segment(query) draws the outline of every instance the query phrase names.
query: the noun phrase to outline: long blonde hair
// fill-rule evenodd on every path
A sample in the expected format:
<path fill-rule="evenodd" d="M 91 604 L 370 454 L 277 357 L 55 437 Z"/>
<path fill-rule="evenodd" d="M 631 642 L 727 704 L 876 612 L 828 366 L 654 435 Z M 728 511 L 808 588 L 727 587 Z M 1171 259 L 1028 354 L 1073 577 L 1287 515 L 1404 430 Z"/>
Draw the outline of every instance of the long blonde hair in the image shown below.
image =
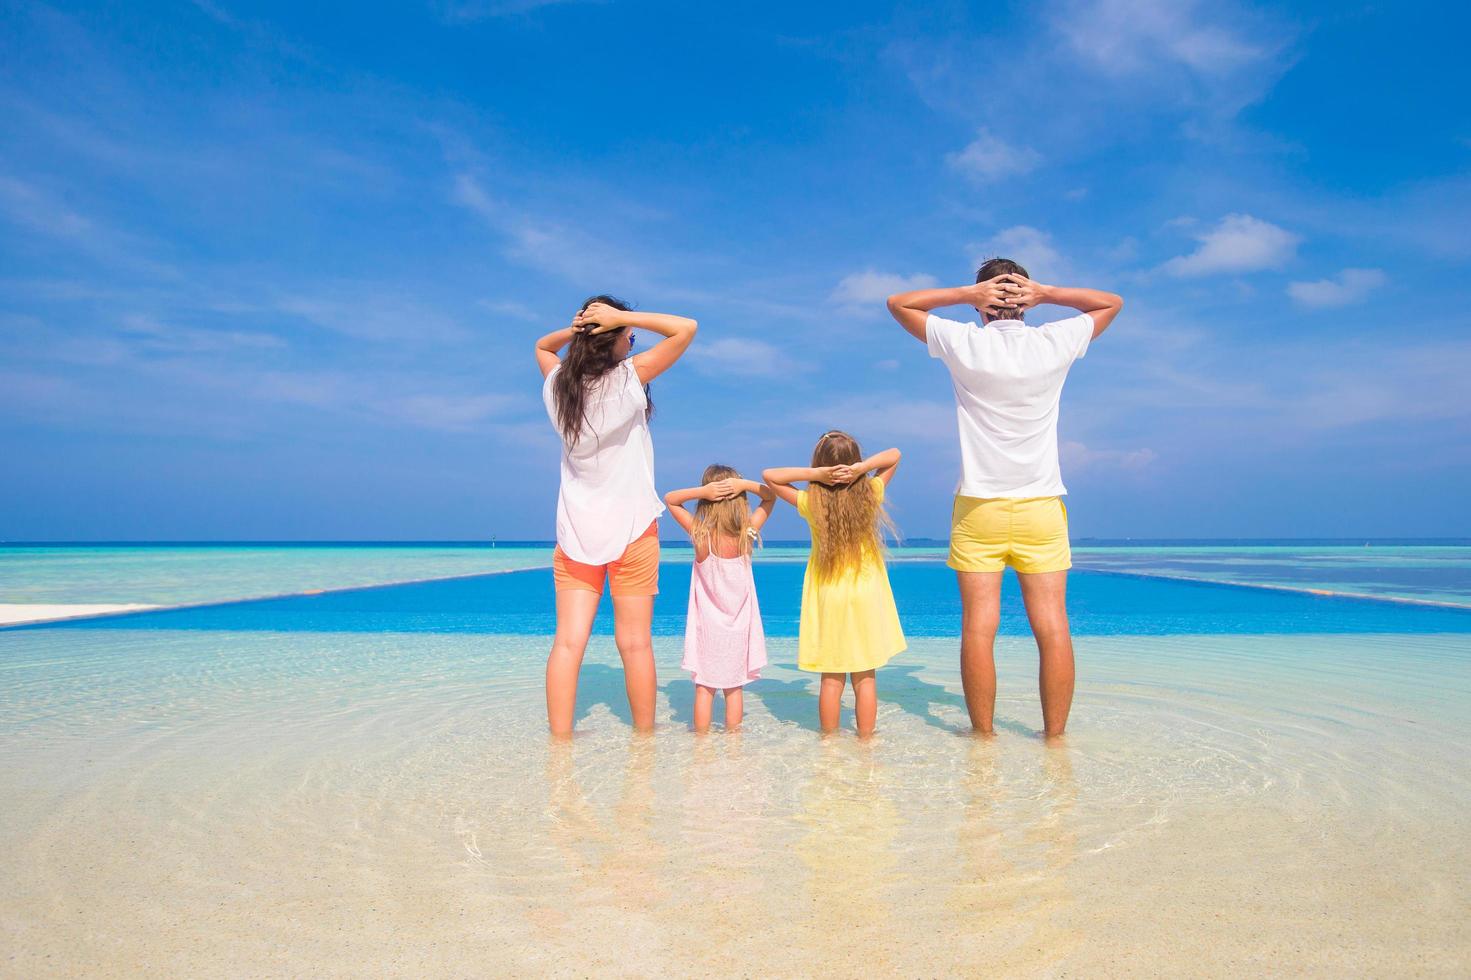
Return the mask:
<path fill-rule="evenodd" d="M 751 525 L 749 502 L 745 493 L 721 501 L 700 500 L 697 504 L 691 538 L 697 547 L 703 541 L 706 548 L 713 551 L 713 541 L 718 536 L 736 540 L 741 554 L 749 556 L 755 543 L 759 543 L 759 535 Z M 701 478 L 701 486 L 722 480 L 743 478 L 734 468 L 720 464 L 712 464 L 705 469 Z"/>
<path fill-rule="evenodd" d="M 885 530 L 897 536 L 897 530 L 878 497 L 869 478 L 863 476 L 851 484 L 837 486 L 814 482 L 808 484 L 807 503 L 814 527 L 813 542 L 813 566 L 819 579 L 834 578 L 846 572 L 856 572 L 868 555 L 882 560 L 885 550 L 881 532 Z M 811 464 L 813 468 L 856 464 L 863 459 L 859 444 L 852 436 L 842 431 L 833 430 L 823 434 L 814 447 Z"/>

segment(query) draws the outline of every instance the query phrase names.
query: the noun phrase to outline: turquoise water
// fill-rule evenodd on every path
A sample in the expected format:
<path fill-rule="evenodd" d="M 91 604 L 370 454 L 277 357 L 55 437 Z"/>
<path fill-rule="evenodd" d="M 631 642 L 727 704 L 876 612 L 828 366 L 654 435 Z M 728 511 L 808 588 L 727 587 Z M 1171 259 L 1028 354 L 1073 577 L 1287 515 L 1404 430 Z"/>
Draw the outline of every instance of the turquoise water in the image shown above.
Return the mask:
<path fill-rule="evenodd" d="M 225 600 L 471 574 L 550 564 L 550 546 L 517 544 L 493 547 L 478 543 L 471 545 L 275 545 L 44 545 L 0 547 L 0 603 L 135 603 L 167 605 Z"/>
<path fill-rule="evenodd" d="M 167 605 L 222 601 L 550 566 L 550 542 L 509 542 L 493 547 L 486 544 L 33 545 L 0 547 L 0 603 L 131 603 Z M 1337 592 L 1471 605 L 1471 546 L 1393 544 L 1367 547 L 1360 543 L 1330 545 L 1209 545 L 1074 547 L 1074 560 L 1078 569 Z M 944 546 L 893 547 L 890 557 L 895 563 L 944 559 Z M 758 561 L 769 565 L 805 562 L 806 548 L 777 545 L 764 549 Z M 689 548 L 666 542 L 666 556 L 676 562 L 686 560 Z"/>
<path fill-rule="evenodd" d="M 1264 545 L 1076 548 L 1075 563 L 1079 568 L 1295 589 L 1312 589 L 1342 593 L 1471 606 L 1471 547 L 1464 545 L 1380 545 L 1365 543 L 1357 545 L 1308 546 Z"/>
<path fill-rule="evenodd" d="M 425 632 L 550 635 L 556 629 L 551 572 L 538 569 L 496 575 L 135 614 L 24 628 L 64 630 L 180 630 L 320 632 Z M 1077 571 L 1069 580 L 1069 613 L 1077 635 L 1428 633 L 1471 633 L 1471 609 L 1432 608 L 1190 582 Z M 939 562 L 912 560 L 892 563 L 890 577 L 906 634 L 913 636 L 946 636 L 958 633 L 960 608 L 953 572 Z M 764 623 L 770 636 L 796 636 L 804 567 L 797 562 L 759 562 L 755 569 Z M 682 635 L 690 565 L 669 561 L 661 566 L 661 593 L 655 604 L 654 632 L 658 635 Z M 1003 585 L 1003 634 L 1023 635 L 1030 632 L 1014 577 L 1008 576 Z M 611 604 L 605 601 L 595 629 L 602 635 L 612 635 Z"/>

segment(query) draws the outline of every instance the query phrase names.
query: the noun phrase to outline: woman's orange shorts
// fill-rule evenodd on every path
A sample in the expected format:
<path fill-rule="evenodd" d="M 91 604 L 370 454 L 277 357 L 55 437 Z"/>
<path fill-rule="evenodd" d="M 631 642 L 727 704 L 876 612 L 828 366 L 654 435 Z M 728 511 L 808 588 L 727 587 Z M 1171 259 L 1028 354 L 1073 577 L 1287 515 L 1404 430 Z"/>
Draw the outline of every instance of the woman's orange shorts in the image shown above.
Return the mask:
<path fill-rule="evenodd" d="M 615 597 L 626 596 L 652 596 L 658 594 L 658 577 L 660 550 L 656 520 L 640 537 L 629 544 L 619 558 L 604 565 L 589 565 L 570 559 L 559 546 L 555 549 L 553 567 L 556 592 L 575 588 L 602 594 L 605 577 L 608 581 L 610 594 Z"/>

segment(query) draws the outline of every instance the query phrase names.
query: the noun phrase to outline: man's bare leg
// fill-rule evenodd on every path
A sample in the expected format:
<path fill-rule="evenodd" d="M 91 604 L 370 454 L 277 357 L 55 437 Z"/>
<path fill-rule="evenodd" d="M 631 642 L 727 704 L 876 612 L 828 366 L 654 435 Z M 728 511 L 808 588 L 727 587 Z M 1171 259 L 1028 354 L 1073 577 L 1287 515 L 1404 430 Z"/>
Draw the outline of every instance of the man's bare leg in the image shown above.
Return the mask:
<path fill-rule="evenodd" d="M 1067 570 L 1054 572 L 1018 575 L 1028 617 L 1039 648 L 1039 682 L 1044 722 L 1044 732 L 1047 737 L 1061 736 L 1065 731 L 1074 692 L 1075 674 L 1074 656 L 1066 607 L 1066 590 Z"/>
<path fill-rule="evenodd" d="M 957 572 L 963 610 L 961 629 L 961 673 L 967 708 L 973 727 L 978 734 L 992 735 L 996 685 L 994 642 L 999 625 L 1002 572 L 993 572 Z"/>

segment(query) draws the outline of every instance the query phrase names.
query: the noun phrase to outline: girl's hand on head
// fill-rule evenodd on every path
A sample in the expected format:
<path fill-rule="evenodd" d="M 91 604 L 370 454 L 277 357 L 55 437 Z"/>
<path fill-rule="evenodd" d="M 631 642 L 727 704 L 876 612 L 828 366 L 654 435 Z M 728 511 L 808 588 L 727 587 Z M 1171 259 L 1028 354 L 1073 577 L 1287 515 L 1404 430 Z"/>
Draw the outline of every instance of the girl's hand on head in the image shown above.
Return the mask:
<path fill-rule="evenodd" d="M 622 312 L 606 304 L 600 303 L 593 303 L 574 317 L 573 324 L 574 331 L 595 335 L 617 329 L 624 325 L 620 318 Z"/>
<path fill-rule="evenodd" d="M 741 492 L 730 479 L 722 479 L 705 485 L 705 500 L 718 501 L 732 498 Z"/>
<path fill-rule="evenodd" d="M 831 466 L 813 468 L 814 482 L 830 485 L 839 485 L 841 481 L 837 480 L 836 473 L 839 467 Z"/>
<path fill-rule="evenodd" d="M 832 477 L 833 482 L 843 485 L 848 485 L 858 480 L 863 473 L 852 465 L 843 464 L 831 468 L 833 472 Z"/>

